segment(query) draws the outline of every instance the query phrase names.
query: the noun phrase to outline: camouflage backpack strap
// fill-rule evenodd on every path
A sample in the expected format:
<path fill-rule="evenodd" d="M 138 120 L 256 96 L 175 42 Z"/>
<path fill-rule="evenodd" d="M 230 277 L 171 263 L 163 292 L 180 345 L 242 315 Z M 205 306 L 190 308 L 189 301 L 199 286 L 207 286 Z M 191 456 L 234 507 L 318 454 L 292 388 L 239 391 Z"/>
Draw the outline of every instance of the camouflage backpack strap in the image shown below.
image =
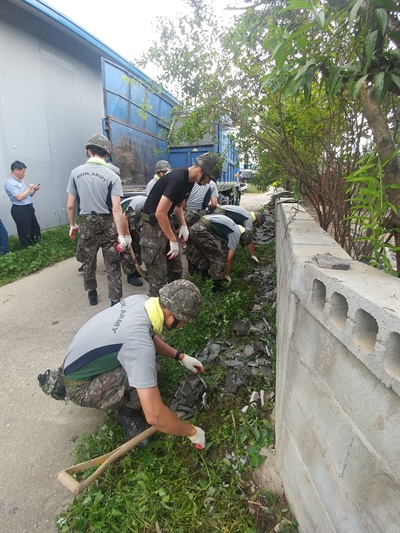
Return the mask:
<path fill-rule="evenodd" d="M 209 220 L 202 216 L 201 216 L 199 220 L 204 224 L 209 232 L 212 232 L 212 226 Z"/>
<path fill-rule="evenodd" d="M 207 404 L 206 400 L 207 392 L 207 386 L 203 379 L 198 374 L 194 374 L 189 371 L 185 373 L 183 378 L 179 384 L 178 388 L 169 406 L 172 411 L 181 413 L 183 418 L 188 418 L 193 416 L 198 408 L 202 405 L 207 409 Z"/>

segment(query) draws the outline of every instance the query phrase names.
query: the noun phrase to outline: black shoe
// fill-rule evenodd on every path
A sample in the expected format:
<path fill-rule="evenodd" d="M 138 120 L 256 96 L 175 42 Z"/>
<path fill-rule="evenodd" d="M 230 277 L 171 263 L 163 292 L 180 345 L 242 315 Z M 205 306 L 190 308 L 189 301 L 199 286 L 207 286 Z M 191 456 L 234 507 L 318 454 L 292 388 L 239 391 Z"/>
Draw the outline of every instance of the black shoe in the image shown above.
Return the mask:
<path fill-rule="evenodd" d="M 121 425 L 124 428 L 127 440 L 131 439 L 138 435 L 150 427 L 144 420 L 140 410 L 134 410 L 124 405 L 117 409 L 116 419 Z M 143 447 L 149 444 L 152 440 L 150 437 L 145 439 L 136 446 Z"/>
<path fill-rule="evenodd" d="M 110 307 L 112 307 L 120 302 L 119 298 L 118 300 L 111 300 L 111 304 Z"/>
<path fill-rule="evenodd" d="M 83 272 L 83 265 L 82 265 L 78 268 L 78 272 Z"/>
<path fill-rule="evenodd" d="M 98 304 L 98 298 L 96 289 L 88 292 L 88 297 L 90 304 L 90 305 L 94 306 Z"/>
<path fill-rule="evenodd" d="M 226 292 L 230 289 L 225 285 L 223 285 L 223 280 L 214 280 L 213 283 L 212 293 L 221 292 Z"/>
<path fill-rule="evenodd" d="M 139 278 L 137 273 L 135 272 L 130 274 L 127 277 L 127 281 L 128 283 L 138 287 L 143 285 L 143 281 Z"/>

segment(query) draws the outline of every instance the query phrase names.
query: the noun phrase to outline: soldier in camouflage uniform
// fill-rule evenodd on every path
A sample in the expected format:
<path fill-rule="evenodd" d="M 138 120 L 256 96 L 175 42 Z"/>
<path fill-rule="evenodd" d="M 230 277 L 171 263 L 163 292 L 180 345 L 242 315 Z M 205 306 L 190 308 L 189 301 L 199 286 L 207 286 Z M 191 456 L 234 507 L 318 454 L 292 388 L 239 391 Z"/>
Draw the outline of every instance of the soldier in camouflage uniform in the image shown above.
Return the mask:
<path fill-rule="evenodd" d="M 236 225 L 231 219 L 226 216 L 217 214 L 213 214 L 202 217 L 190 227 L 190 235 L 187 244 L 187 253 L 191 259 L 193 271 L 197 270 L 202 274 L 202 278 L 206 279 L 209 270 L 213 283 L 213 292 L 224 290 L 222 283 L 224 280 L 231 283 L 230 272 L 234 257 L 235 251 L 239 243 L 244 246 L 248 244 L 252 238 L 250 230 L 246 230 L 241 226 Z"/>
<path fill-rule="evenodd" d="M 132 239 L 132 248 L 137 261 L 140 266 L 142 265 L 140 241 L 140 224 L 141 226 L 140 212 L 146 202 L 147 196 L 143 195 L 137 195 L 126 199 L 121 202 L 121 205 L 129 227 L 130 235 Z M 121 266 L 124 272 L 127 276 L 127 282 L 134 286 L 142 286 L 144 282 L 140 279 L 140 275 L 136 270 L 129 248 L 121 254 Z"/>
<path fill-rule="evenodd" d="M 77 256 L 78 261 L 83 263 L 83 271 L 84 287 L 88 294 L 90 305 L 98 305 L 96 272 L 98 249 L 102 249 L 108 281 L 109 297 L 112 305 L 118 302 L 122 296 L 122 289 L 120 259 L 119 252 L 125 250 L 131 239 L 130 235 L 125 237 L 125 227 L 120 202 L 123 192 L 120 178 L 107 165 L 106 161 L 110 154 L 111 148 L 109 140 L 103 135 L 95 134 L 88 141 L 85 148 L 89 157 L 88 161 L 71 172 L 67 188 L 68 195 L 67 206 L 67 212 L 70 224 L 70 237 L 74 238 L 79 229 L 79 250 Z M 76 220 L 76 210 L 78 214 L 78 226 Z"/>
<path fill-rule="evenodd" d="M 237 224 L 252 232 L 254 227 L 260 227 L 265 221 L 265 215 L 260 212 L 249 211 L 241 206 L 231 205 L 226 205 L 222 206 L 217 206 L 212 212 L 212 214 L 221 214 L 227 216 Z M 255 254 L 255 250 L 253 240 L 251 240 L 247 246 L 251 256 L 251 259 L 258 265 L 259 261 Z"/>
<path fill-rule="evenodd" d="M 145 192 L 147 197 L 150 193 L 150 192 L 157 181 L 168 172 L 171 171 L 171 167 L 168 161 L 164 160 L 161 160 L 156 163 L 154 176 L 152 180 L 150 180 L 146 187 L 146 191 Z"/>
<path fill-rule="evenodd" d="M 143 208 L 141 215 L 143 222 L 140 233 L 140 242 L 142 250 L 142 258 L 147 267 L 150 289 L 148 293 L 152 296 L 157 296 L 160 289 L 168 282 L 168 271 L 167 262 L 179 256 L 180 251 L 178 241 L 186 242 L 189 234 L 182 206 L 184 201 L 190 193 L 194 183 L 208 183 L 212 180 L 216 181 L 220 175 L 221 162 L 216 154 L 206 153 L 199 157 L 196 163 L 188 168 L 175 169 L 169 172 L 159 179 L 152 189 Z M 178 239 L 171 226 L 170 217 L 174 211 L 179 225 Z"/>
<path fill-rule="evenodd" d="M 117 419 L 125 429 L 127 438 L 131 439 L 147 427 L 140 410 L 142 409 L 148 424 L 152 425 L 162 432 L 189 437 L 195 445 L 205 447 L 205 436 L 202 430 L 182 421 L 163 403 L 158 387 L 156 353 L 178 361 L 193 373 L 204 372 L 202 362 L 171 347 L 159 337 L 164 326 L 170 329 L 182 327 L 185 323 L 194 323 L 203 305 L 203 300 L 197 287 L 188 280 L 178 280 L 161 288 L 159 297 L 149 297 L 145 295 L 134 295 L 123 300 L 117 305 L 103 311 L 88 321 L 78 332 L 71 343 L 63 364 L 61 373 L 65 384 L 67 397 L 74 403 L 81 406 L 94 408 L 104 411 L 117 408 Z M 44 374 L 38 377 L 44 380 Z"/>

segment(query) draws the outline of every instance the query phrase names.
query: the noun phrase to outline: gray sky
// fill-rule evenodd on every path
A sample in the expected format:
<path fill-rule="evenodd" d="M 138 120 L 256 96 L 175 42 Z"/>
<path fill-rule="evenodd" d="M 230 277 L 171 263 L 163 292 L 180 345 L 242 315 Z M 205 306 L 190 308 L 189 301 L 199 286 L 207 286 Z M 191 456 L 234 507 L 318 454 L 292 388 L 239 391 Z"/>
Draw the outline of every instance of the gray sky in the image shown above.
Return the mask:
<path fill-rule="evenodd" d="M 184 14 L 188 9 L 185 0 L 43 0 L 49 5 L 66 16 L 102 41 L 126 59 L 132 61 L 148 49 L 155 37 L 156 16 L 161 16 L 171 18 L 177 18 L 178 14 Z M 234 0 L 214 0 L 213 5 L 221 9 Z M 151 65 L 144 70 L 150 77 L 154 77 L 158 71 Z"/>

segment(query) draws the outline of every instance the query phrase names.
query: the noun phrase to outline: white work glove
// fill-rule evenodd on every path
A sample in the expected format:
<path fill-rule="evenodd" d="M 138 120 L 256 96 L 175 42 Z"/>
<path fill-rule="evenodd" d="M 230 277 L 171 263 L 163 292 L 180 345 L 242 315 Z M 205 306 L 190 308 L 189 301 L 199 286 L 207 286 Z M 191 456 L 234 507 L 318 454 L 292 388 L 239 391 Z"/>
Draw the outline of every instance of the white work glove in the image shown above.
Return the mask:
<path fill-rule="evenodd" d="M 200 370 L 201 373 L 204 373 L 204 368 L 202 363 L 195 358 L 184 354 L 184 356 L 180 362 L 183 366 L 188 369 L 195 374 Z"/>
<path fill-rule="evenodd" d="M 225 275 L 224 280 L 226 282 L 230 284 L 231 284 L 232 281 L 230 276 L 229 275 Z"/>
<path fill-rule="evenodd" d="M 204 431 L 199 427 L 193 426 L 193 427 L 196 431 L 196 433 L 192 436 L 187 437 L 192 441 L 196 449 L 204 449 L 206 444 Z"/>
<path fill-rule="evenodd" d="M 131 235 L 125 235 L 124 237 L 126 242 L 127 248 L 132 244 L 132 239 Z"/>
<path fill-rule="evenodd" d="M 76 234 L 78 233 L 78 227 L 75 223 L 75 225 L 70 225 L 69 234 L 70 239 L 74 239 Z"/>
<path fill-rule="evenodd" d="M 257 264 L 261 263 L 260 262 L 258 258 L 254 255 L 252 255 L 251 258 L 253 261 L 254 262 Z"/>
<path fill-rule="evenodd" d="M 179 246 L 178 242 L 174 241 L 169 241 L 170 247 L 170 251 L 166 254 L 168 258 L 168 259 L 172 259 L 179 255 Z"/>
<path fill-rule="evenodd" d="M 126 240 L 124 236 L 123 235 L 119 235 L 118 238 L 118 242 L 116 248 L 118 252 L 123 252 L 126 250 L 127 246 Z"/>
<path fill-rule="evenodd" d="M 179 230 L 178 237 L 181 241 L 182 242 L 186 242 L 188 239 L 189 235 L 189 231 L 187 225 L 182 225 Z"/>

